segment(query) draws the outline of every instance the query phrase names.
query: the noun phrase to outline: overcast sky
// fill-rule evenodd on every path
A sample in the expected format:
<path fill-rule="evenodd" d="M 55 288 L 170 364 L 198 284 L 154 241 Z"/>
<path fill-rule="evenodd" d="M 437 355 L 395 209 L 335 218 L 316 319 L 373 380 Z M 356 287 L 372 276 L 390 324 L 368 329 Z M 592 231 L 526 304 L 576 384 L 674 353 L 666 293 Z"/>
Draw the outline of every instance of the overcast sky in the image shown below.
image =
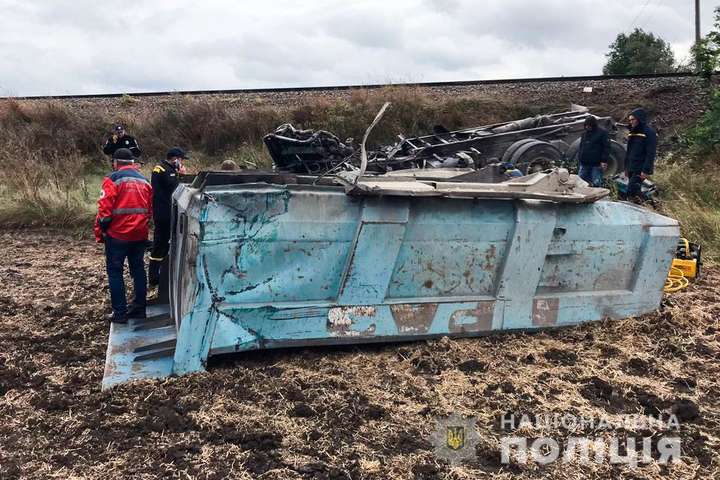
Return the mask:
<path fill-rule="evenodd" d="M 258 1 L 226 0 L 130 0 L 109 2 L 100 0 L 0 0 L 0 96 L 280 87 L 440 81 L 600 74 L 608 47 L 618 33 L 638 26 L 671 42 L 677 57 L 685 58 L 694 38 L 693 0 L 278 0 Z M 712 26 L 712 11 L 720 1 L 701 0 L 704 33 Z"/>

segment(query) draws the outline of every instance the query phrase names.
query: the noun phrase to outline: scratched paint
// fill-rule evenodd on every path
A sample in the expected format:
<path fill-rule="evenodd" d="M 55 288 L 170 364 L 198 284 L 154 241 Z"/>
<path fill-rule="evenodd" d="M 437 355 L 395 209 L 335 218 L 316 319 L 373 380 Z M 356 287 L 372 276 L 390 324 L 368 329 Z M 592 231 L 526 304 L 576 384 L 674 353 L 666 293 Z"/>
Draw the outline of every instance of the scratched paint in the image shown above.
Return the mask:
<path fill-rule="evenodd" d="M 458 310 L 451 315 L 448 324 L 448 331 L 452 333 L 467 333 L 488 331 L 492 329 L 492 323 L 494 315 L 495 302 L 478 302 L 475 308 Z"/>
<path fill-rule="evenodd" d="M 547 327 L 556 325 L 557 321 L 559 305 L 559 298 L 545 298 L 543 299 L 535 299 L 533 302 L 533 308 L 532 321 L 534 326 L 543 327 Z"/>
<path fill-rule="evenodd" d="M 437 312 L 438 304 L 432 303 L 427 303 L 423 304 L 403 304 L 391 305 L 390 309 L 399 334 L 403 335 L 408 334 L 424 334 L 428 332 Z"/>
<path fill-rule="evenodd" d="M 376 308 L 371 306 L 351 306 L 347 307 L 335 307 L 329 309 L 327 317 L 327 329 L 328 333 L 334 336 L 350 337 L 371 336 L 375 335 L 376 325 L 373 323 L 368 323 L 368 319 L 371 319 L 376 316 Z"/>

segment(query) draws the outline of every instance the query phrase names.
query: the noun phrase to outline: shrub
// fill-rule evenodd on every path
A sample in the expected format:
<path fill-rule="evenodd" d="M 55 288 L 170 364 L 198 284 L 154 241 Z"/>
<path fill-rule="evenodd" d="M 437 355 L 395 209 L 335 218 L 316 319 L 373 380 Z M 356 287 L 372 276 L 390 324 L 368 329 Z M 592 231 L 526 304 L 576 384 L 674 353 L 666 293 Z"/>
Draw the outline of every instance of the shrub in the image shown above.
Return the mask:
<path fill-rule="evenodd" d="M 654 179 L 661 188 L 661 212 L 676 219 L 681 223 L 682 234 L 690 240 L 699 243 L 703 246 L 705 257 L 717 261 L 720 257 L 720 176 L 713 165 L 708 163 L 700 166 L 689 160 L 680 159 L 672 161 L 666 160 L 659 162 Z"/>
<path fill-rule="evenodd" d="M 716 155 L 720 154 L 720 89 L 716 89 L 712 94 L 708 108 L 699 120 L 695 126 L 689 129 L 684 137 L 684 141 L 690 149 L 691 154 L 702 162 L 704 157 L 712 154 Z"/>
<path fill-rule="evenodd" d="M 99 187 L 91 186 L 92 177 L 85 174 L 84 162 L 78 154 L 61 156 L 56 152 L 46 152 L 42 154 L 21 143 L 7 143 L 0 148 L 0 161 L 4 167 L 0 171 L 0 182 L 3 201 L 0 207 L 0 223 L 14 225 L 36 225 L 73 226 L 88 222 L 93 214 L 95 201 Z"/>

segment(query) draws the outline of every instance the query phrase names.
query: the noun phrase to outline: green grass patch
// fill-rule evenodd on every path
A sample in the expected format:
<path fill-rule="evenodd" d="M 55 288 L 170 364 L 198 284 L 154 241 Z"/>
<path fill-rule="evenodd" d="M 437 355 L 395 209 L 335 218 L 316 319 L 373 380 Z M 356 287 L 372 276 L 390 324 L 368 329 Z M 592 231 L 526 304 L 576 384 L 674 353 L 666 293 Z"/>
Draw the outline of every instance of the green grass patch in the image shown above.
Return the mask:
<path fill-rule="evenodd" d="M 714 165 L 710 163 L 700 166 L 689 160 L 676 161 L 671 158 L 660 162 L 656 169 L 656 175 L 652 178 L 660 186 L 661 212 L 680 221 L 682 234 L 691 241 L 702 245 L 704 258 L 716 262 L 720 259 L 720 175 Z"/>

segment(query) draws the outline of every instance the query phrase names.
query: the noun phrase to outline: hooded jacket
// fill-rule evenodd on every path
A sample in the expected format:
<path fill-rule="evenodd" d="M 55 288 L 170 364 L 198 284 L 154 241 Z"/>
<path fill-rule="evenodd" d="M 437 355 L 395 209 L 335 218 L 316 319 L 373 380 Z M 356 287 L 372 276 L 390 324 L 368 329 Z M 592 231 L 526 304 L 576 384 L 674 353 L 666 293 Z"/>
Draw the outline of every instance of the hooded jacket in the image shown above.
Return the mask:
<path fill-rule="evenodd" d="M 607 163 L 610 149 L 609 137 L 607 131 L 599 127 L 596 117 L 588 117 L 585 122 L 585 125 L 589 125 L 592 129 L 583 133 L 578 152 L 578 160 L 580 165 L 592 167 L 599 167 L 601 163 Z"/>
<path fill-rule="evenodd" d="M 635 110 L 631 114 L 640 122 L 637 126 L 631 129 L 628 138 L 625 165 L 625 171 L 632 173 L 638 173 L 653 174 L 657 143 L 657 136 L 655 131 L 647 125 L 647 116 L 646 111 L 640 108 Z"/>

